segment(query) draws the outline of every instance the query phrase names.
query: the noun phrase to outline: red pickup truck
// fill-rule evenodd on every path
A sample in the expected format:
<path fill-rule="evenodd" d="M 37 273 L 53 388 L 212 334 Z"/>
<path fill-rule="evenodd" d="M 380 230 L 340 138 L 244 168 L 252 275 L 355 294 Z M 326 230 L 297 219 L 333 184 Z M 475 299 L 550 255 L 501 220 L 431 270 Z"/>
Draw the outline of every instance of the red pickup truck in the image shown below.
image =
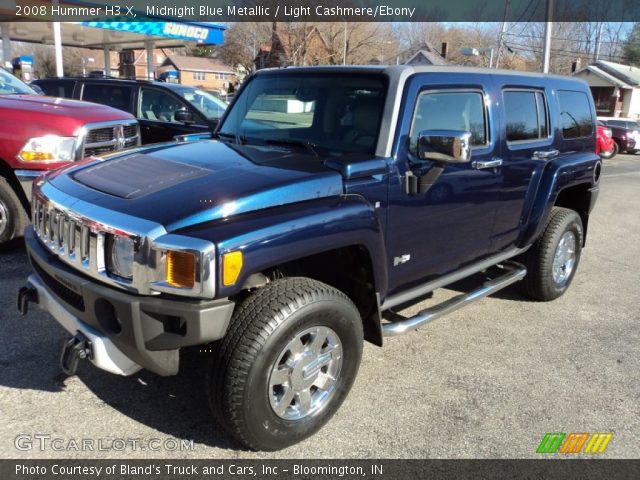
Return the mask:
<path fill-rule="evenodd" d="M 29 207 L 32 181 L 44 171 L 57 168 L 70 162 L 135 146 L 140 144 L 139 125 L 133 116 L 120 110 L 92 103 L 40 96 L 30 87 L 0 67 L 0 245 L 22 234 L 29 219 Z"/>

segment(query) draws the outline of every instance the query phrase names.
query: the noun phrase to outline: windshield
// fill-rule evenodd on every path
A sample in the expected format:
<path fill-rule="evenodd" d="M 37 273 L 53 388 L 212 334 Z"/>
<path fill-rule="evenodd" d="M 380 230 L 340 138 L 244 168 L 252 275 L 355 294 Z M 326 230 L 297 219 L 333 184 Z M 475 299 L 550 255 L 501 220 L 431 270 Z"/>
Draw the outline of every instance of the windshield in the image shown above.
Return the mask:
<path fill-rule="evenodd" d="M 381 75 L 361 74 L 341 75 L 314 72 L 301 74 L 265 74 L 256 76 L 242 91 L 219 130 L 221 136 L 233 137 L 249 144 L 260 144 L 279 143 L 283 145 L 294 145 L 311 146 L 321 155 L 342 155 L 348 153 L 374 153 L 381 121 L 386 92 L 386 79 Z"/>
<path fill-rule="evenodd" d="M 213 95 L 203 90 L 192 88 L 180 88 L 175 91 L 196 108 L 201 113 L 210 120 L 219 120 L 222 116 L 227 106 L 227 104 Z"/>
<path fill-rule="evenodd" d="M 23 82 L 15 77 L 13 75 L 1 68 L 0 69 L 0 95 L 22 94 L 37 95 L 37 94 L 33 89 Z"/>

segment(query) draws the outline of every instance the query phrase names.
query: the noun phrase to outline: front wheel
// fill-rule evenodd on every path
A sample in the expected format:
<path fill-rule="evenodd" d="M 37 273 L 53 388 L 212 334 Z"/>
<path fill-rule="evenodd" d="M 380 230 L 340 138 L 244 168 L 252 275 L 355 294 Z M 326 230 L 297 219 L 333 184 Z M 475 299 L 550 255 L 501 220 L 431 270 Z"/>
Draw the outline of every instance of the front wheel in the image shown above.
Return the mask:
<path fill-rule="evenodd" d="M 553 207 L 548 223 L 542 235 L 524 255 L 523 262 L 527 268 L 527 275 L 521 284 L 525 293 L 535 299 L 543 301 L 553 300 L 561 296 L 568 288 L 575 275 L 580 258 L 583 241 L 583 227 L 581 219 L 577 212 L 569 209 L 558 207 Z"/>
<path fill-rule="evenodd" d="M 335 413 L 347 395 L 355 379 L 361 359 L 363 338 L 362 323 L 357 308 L 343 293 L 325 284 L 307 278 L 286 278 L 272 282 L 254 292 L 238 307 L 226 336 L 216 346 L 208 390 L 211 407 L 219 423 L 232 435 L 247 447 L 258 450 L 279 450 L 309 437 L 321 428 Z"/>

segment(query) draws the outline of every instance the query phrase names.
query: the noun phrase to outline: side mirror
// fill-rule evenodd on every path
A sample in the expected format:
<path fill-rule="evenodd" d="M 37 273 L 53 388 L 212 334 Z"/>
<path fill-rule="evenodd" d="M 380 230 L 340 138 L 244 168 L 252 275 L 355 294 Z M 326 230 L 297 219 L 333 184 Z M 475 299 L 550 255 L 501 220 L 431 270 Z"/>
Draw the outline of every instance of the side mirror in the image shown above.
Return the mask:
<path fill-rule="evenodd" d="M 438 162 L 453 163 L 465 163 L 470 161 L 471 157 L 471 133 L 466 131 L 448 130 L 426 130 L 419 133 L 418 138 L 418 157 L 423 160 L 430 160 Z"/>
<path fill-rule="evenodd" d="M 190 111 L 183 109 L 179 110 L 177 110 L 174 115 L 174 119 L 179 122 L 190 124 L 188 123 L 194 123 L 194 119 L 193 115 Z"/>
<path fill-rule="evenodd" d="M 32 85 L 28 85 L 39 95 L 45 96 L 45 93 L 39 85 L 35 84 L 30 84 Z"/>

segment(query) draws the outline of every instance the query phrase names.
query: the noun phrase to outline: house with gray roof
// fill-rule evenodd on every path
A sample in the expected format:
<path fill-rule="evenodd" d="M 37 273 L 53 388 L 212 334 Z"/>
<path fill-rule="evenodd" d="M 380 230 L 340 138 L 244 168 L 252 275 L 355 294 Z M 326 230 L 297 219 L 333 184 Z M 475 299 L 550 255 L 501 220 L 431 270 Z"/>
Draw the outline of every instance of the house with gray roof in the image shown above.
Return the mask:
<path fill-rule="evenodd" d="M 589 84 L 596 106 L 598 116 L 640 118 L 640 68 L 612 62 L 600 60 L 576 71 L 573 75 L 584 80 Z"/>

